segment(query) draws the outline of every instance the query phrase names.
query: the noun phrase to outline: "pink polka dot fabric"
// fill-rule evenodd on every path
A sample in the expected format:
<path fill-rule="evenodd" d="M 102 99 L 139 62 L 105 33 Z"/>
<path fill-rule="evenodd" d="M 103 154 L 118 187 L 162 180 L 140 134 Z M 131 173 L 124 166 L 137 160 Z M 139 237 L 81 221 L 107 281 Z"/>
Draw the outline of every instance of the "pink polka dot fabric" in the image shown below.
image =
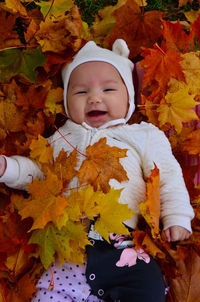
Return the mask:
<path fill-rule="evenodd" d="M 51 266 L 42 276 L 39 281 L 37 285 L 38 291 L 35 296 L 30 302 L 69 302 L 67 301 L 74 302 L 83 302 L 81 301 L 90 302 L 102 302 L 104 301 L 99 299 L 95 296 L 91 295 L 91 291 L 90 286 L 86 283 L 85 272 L 85 266 L 80 265 L 76 265 L 72 263 L 64 263 L 60 269 L 58 262 L 56 262 L 55 267 Z M 53 290 L 49 289 L 49 285 L 53 283 L 51 281 L 52 277 L 52 270 L 53 272 L 54 286 Z"/>

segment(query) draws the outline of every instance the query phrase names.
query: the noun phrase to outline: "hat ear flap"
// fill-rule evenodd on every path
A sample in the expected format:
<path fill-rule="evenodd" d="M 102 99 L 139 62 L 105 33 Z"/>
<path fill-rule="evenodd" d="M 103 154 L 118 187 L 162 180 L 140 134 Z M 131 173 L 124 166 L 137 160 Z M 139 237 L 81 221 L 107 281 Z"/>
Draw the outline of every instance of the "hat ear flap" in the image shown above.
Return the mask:
<path fill-rule="evenodd" d="M 128 47 L 126 42 L 122 39 L 119 39 L 115 40 L 115 41 L 112 47 L 112 51 L 119 55 L 124 57 L 127 58 L 128 58 L 130 51 Z"/>

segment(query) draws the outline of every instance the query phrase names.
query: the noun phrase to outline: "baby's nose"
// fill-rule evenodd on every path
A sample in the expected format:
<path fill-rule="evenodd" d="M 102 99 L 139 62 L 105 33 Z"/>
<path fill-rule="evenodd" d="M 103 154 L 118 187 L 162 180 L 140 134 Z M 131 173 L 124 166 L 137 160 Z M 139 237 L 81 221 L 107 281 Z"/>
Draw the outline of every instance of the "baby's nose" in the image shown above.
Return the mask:
<path fill-rule="evenodd" d="M 99 95 L 97 94 L 93 94 L 89 96 L 88 99 L 88 103 L 90 104 L 101 103 L 101 99 Z"/>

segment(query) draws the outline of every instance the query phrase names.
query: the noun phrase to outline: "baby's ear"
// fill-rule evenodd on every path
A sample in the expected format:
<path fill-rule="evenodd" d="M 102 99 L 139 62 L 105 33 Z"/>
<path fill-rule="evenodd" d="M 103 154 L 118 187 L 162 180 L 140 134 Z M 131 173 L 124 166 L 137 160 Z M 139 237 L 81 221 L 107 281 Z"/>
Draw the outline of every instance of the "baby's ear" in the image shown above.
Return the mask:
<path fill-rule="evenodd" d="M 123 56 L 124 57 L 128 58 L 130 51 L 126 42 L 124 42 L 126 41 L 122 39 L 118 39 L 113 43 L 112 50 L 112 51 L 119 55 Z"/>

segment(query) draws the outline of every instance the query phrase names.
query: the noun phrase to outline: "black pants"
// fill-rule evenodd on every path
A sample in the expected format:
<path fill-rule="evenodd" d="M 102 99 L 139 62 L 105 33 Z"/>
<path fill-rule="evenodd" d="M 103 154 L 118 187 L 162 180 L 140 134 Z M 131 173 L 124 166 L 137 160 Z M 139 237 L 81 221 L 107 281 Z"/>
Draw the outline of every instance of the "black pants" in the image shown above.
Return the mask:
<path fill-rule="evenodd" d="M 88 245 L 86 248 L 87 256 L 87 262 L 86 275 L 87 281 L 91 288 L 94 295 L 106 301 L 135 302 L 165 302 L 165 287 L 161 270 L 156 263 L 154 259 L 150 256 L 150 261 L 148 264 L 143 260 L 137 259 L 136 264 L 131 266 L 125 265 L 121 267 L 116 266 L 124 249 L 117 249 L 106 241 L 104 240 L 92 240 L 93 246 Z"/>

